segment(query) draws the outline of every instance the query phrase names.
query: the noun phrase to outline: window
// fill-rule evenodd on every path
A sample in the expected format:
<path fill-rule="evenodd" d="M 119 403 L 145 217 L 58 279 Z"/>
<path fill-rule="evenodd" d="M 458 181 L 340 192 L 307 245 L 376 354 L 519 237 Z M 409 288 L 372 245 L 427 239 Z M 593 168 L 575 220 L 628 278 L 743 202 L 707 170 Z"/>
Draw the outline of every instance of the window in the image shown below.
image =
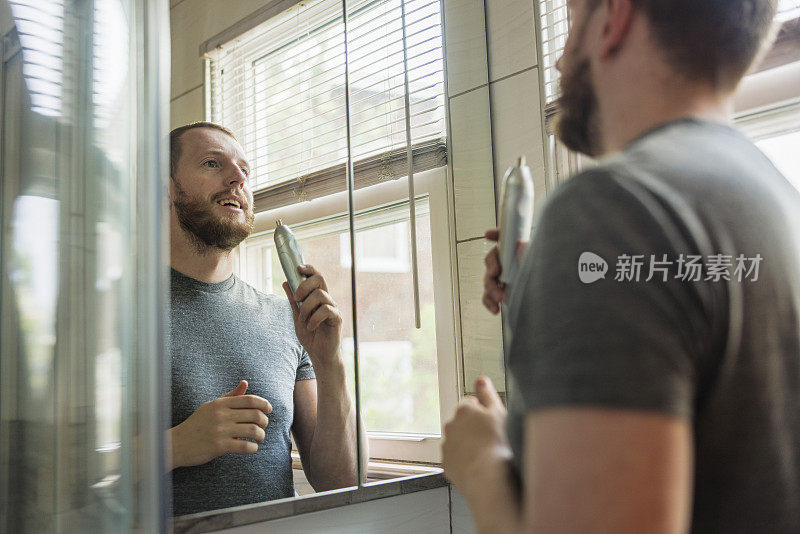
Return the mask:
<path fill-rule="evenodd" d="M 210 118 L 235 130 L 252 162 L 256 207 L 261 210 L 328 195 L 344 189 L 347 155 L 347 89 L 350 95 L 351 148 L 357 189 L 406 175 L 406 84 L 404 64 L 408 64 L 408 93 L 411 140 L 415 171 L 445 165 L 445 118 L 441 20 L 438 0 L 405 0 L 406 38 L 404 47 L 401 0 L 358 0 L 349 5 L 346 59 L 340 0 L 315 0 L 299 3 L 209 54 Z M 345 83 L 345 65 L 349 67 L 349 87 Z"/>
<path fill-rule="evenodd" d="M 283 274 L 274 248 L 272 227 L 258 223 L 279 218 L 292 227 L 307 261 L 325 273 L 330 290 L 345 317 L 343 350 L 352 362 L 353 346 L 350 294 L 350 239 L 345 197 L 348 151 L 346 127 L 351 129 L 350 154 L 354 167 L 358 327 L 362 409 L 372 457 L 437 462 L 442 414 L 451 412 L 457 401 L 455 337 L 446 175 L 446 132 L 440 0 L 358 0 L 348 5 L 347 52 L 339 0 L 310 0 L 271 17 L 208 53 L 208 118 L 235 131 L 252 162 L 258 231 L 240 245 L 236 268 L 241 277 L 259 290 L 282 295 Z M 408 156 L 414 171 L 417 257 L 421 327 L 415 329 L 408 187 Z M 401 16 L 405 6 L 405 40 Z M 349 72 L 349 85 L 345 85 L 345 66 Z"/>
<path fill-rule="evenodd" d="M 404 182 L 367 188 L 357 192 L 355 223 L 357 245 L 387 234 L 405 244 L 403 258 L 394 255 L 396 251 L 386 246 L 378 250 L 391 252 L 392 257 L 372 254 L 373 264 L 364 269 L 358 264 L 364 258 L 357 248 L 357 285 L 362 415 L 371 440 L 370 450 L 373 457 L 421 461 L 438 461 L 441 420 L 453 410 L 457 401 L 455 341 L 452 311 L 452 288 L 449 283 L 450 261 L 445 179 L 445 169 L 434 169 L 415 176 L 418 195 L 416 205 L 421 328 L 415 329 L 411 291 L 409 207 Z M 343 330 L 345 362 L 352 362 L 352 309 L 349 302 L 350 274 L 348 217 L 335 202 L 329 207 L 323 198 L 313 201 L 275 209 L 260 215 L 267 220 L 282 219 L 292 227 L 306 260 L 325 273 L 331 295 L 346 297 L 336 300 L 345 319 Z M 253 235 L 242 243 L 237 268 L 242 278 L 260 290 L 282 295 L 283 272 L 274 249 L 272 228 Z M 401 262 L 404 268 L 386 269 L 389 260 L 397 267 Z M 353 387 L 353 372 L 350 368 L 348 382 Z"/>
<path fill-rule="evenodd" d="M 566 0 L 538 0 L 539 6 L 540 53 L 542 58 L 542 85 L 541 89 L 545 103 L 545 126 L 548 142 L 547 158 L 548 162 L 548 183 L 554 185 L 565 180 L 574 174 L 593 164 L 593 160 L 583 155 L 571 152 L 556 139 L 554 125 L 557 108 L 556 104 L 560 91 L 559 84 L 560 76 L 555 66 L 564 49 L 569 29 L 569 13 Z M 775 21 L 780 27 L 772 49 L 757 67 L 755 71 L 762 71 L 779 67 L 800 60 L 797 44 L 800 39 L 800 0 L 779 0 Z M 766 152 L 769 143 L 759 144 Z M 746 86 L 752 75 L 746 78 L 742 85 Z M 774 86 L 760 90 L 775 91 Z"/>
<path fill-rule="evenodd" d="M 544 81 L 544 88 L 545 102 L 549 104 L 557 99 L 560 92 L 558 83 L 560 77 L 556 67 L 556 63 L 560 57 L 564 48 L 568 34 L 569 26 L 567 0 L 539 0 L 540 10 L 541 44 L 542 66 Z"/>

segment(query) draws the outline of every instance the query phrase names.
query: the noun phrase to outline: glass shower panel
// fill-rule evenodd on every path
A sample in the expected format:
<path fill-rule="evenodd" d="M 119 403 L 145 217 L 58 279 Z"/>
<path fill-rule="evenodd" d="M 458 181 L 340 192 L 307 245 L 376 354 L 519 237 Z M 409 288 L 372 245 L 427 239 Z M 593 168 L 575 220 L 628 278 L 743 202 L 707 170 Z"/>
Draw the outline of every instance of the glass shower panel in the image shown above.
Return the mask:
<path fill-rule="evenodd" d="M 158 404 L 138 402 L 143 398 L 161 399 L 159 364 L 163 356 L 159 341 L 163 327 L 151 327 L 152 321 L 163 321 L 163 297 L 151 287 L 165 276 L 160 222 L 163 218 L 160 151 L 159 106 L 163 107 L 162 89 L 152 83 L 160 71 L 158 55 L 147 54 L 163 43 L 164 29 L 153 22 L 157 5 L 166 14 L 165 4 L 131 0 L 9 0 L 0 3 L 0 28 L 3 32 L 2 97 L 2 156 L 0 258 L 0 351 L 0 532 L 109 532 L 164 529 L 163 500 L 143 506 L 144 495 L 161 493 Z M 138 158 L 145 154 L 157 157 L 146 162 Z"/>

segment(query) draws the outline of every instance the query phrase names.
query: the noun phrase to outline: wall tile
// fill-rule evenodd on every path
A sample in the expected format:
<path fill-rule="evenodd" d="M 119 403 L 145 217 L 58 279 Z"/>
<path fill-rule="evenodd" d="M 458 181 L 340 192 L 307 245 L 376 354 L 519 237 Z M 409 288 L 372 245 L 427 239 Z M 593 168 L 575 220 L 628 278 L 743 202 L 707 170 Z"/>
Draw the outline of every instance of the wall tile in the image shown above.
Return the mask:
<path fill-rule="evenodd" d="M 457 240 L 463 240 L 482 236 L 486 229 L 496 226 L 491 137 L 491 125 L 488 87 L 483 87 L 450 99 L 452 161 L 455 201 L 456 233 Z"/>
<path fill-rule="evenodd" d="M 538 69 L 533 69 L 491 84 L 490 96 L 492 107 L 492 129 L 494 141 L 494 177 L 498 188 L 506 169 L 514 163 L 520 155 L 525 155 L 534 177 L 535 205 L 537 209 L 541 207 L 546 191 L 546 176 L 542 130 L 540 116 Z"/>
<path fill-rule="evenodd" d="M 170 129 L 192 122 L 204 120 L 204 88 L 201 86 L 170 102 Z"/>
<path fill-rule="evenodd" d="M 490 314 L 483 306 L 481 301 L 483 288 L 484 257 L 493 244 L 483 239 L 479 239 L 457 244 L 458 263 L 464 378 L 466 391 L 474 391 L 474 380 L 479 376 L 486 375 L 490 377 L 499 391 L 504 391 L 504 378 L 505 374 L 503 356 L 501 321 L 500 317 Z"/>
<path fill-rule="evenodd" d="M 199 54 L 199 46 L 203 42 L 226 29 L 264 5 L 264 0 L 237 0 L 233 2 L 223 2 L 208 0 L 183 0 L 170 9 L 171 42 L 171 99 L 205 82 L 203 62 Z"/>
<path fill-rule="evenodd" d="M 528 0 L 486 1 L 486 24 L 488 39 L 489 74 L 490 82 L 536 65 L 536 53 L 533 0 Z"/>
<path fill-rule="evenodd" d="M 444 0 L 445 33 L 448 88 L 449 95 L 456 95 L 463 92 L 488 83 L 486 40 L 484 8 L 484 0 Z"/>

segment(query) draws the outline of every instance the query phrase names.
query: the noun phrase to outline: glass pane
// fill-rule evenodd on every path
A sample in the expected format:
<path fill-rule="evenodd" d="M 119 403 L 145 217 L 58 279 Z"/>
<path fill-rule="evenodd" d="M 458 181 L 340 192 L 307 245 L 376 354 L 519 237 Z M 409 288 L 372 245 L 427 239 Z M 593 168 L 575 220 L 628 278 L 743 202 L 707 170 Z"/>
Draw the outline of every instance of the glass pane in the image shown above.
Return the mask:
<path fill-rule="evenodd" d="M 411 261 L 408 243 L 410 239 L 408 220 L 372 229 L 365 222 L 357 221 L 357 261 L 358 306 L 362 415 L 368 432 L 389 432 L 440 435 L 440 420 L 437 363 L 436 329 L 429 215 L 417 216 L 417 233 L 421 329 L 415 329 Z"/>
<path fill-rule="evenodd" d="M 155 166 L 137 165 L 136 153 L 159 154 L 151 128 L 141 145 L 137 136 L 142 128 L 136 107 L 140 100 L 158 101 L 157 92 L 144 94 L 154 66 L 144 59 L 133 64 L 130 43 L 137 42 L 149 49 L 158 33 L 135 35 L 133 29 L 144 27 L 136 0 L 91 0 L 77 3 L 60 0 L 7 0 L 1 8 L 13 18 L 0 20 L 3 29 L 17 28 L 4 36 L 5 55 L 1 70 L 3 147 L 0 189 L 0 351 L 0 532 L 89 532 L 158 531 L 163 501 L 141 506 L 140 490 L 157 496 L 163 480 L 156 459 L 156 433 L 138 458 L 134 437 L 142 427 L 157 427 L 157 410 L 135 400 L 141 384 L 152 385 L 157 365 L 145 364 L 152 373 L 142 380 L 137 349 L 146 352 L 147 362 L 159 361 L 160 353 L 143 349 L 154 346 L 151 335 L 136 326 L 141 317 L 159 318 L 160 296 L 137 299 L 144 280 L 158 279 L 155 270 L 140 269 L 139 259 L 159 248 L 157 209 L 141 192 L 158 189 Z M 137 236 L 148 239 L 137 255 Z"/>
<path fill-rule="evenodd" d="M 369 432 L 395 432 L 417 434 L 440 434 L 436 338 L 430 228 L 427 201 L 418 201 L 417 226 L 422 329 L 416 329 L 414 323 L 408 213 L 407 204 L 393 209 L 387 225 L 385 215 L 380 218 L 359 213 L 356 218 L 356 240 L 362 412 L 365 426 Z M 353 351 L 352 310 L 350 303 L 350 258 L 349 235 L 342 215 L 303 227 L 297 227 L 296 234 L 305 259 L 325 275 L 329 290 L 345 319 L 343 329 L 345 361 L 352 361 Z M 245 245 L 247 282 L 263 291 L 283 295 L 283 273 L 270 235 L 256 237 Z M 354 376 L 351 365 L 348 372 L 348 384 L 353 395 Z"/>

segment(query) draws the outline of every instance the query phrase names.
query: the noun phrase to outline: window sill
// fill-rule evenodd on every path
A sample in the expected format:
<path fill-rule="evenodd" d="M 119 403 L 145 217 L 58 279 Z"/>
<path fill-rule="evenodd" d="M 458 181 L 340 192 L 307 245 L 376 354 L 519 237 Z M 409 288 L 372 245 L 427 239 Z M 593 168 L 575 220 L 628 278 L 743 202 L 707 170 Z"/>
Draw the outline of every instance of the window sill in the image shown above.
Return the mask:
<path fill-rule="evenodd" d="M 210 532 L 222 529 L 257 523 L 345 506 L 447 486 L 447 481 L 442 473 L 433 473 L 370 483 L 360 488 L 356 487 L 328 491 L 306 496 L 296 497 L 183 516 L 173 519 L 173 532 L 177 534 L 189 532 Z"/>

